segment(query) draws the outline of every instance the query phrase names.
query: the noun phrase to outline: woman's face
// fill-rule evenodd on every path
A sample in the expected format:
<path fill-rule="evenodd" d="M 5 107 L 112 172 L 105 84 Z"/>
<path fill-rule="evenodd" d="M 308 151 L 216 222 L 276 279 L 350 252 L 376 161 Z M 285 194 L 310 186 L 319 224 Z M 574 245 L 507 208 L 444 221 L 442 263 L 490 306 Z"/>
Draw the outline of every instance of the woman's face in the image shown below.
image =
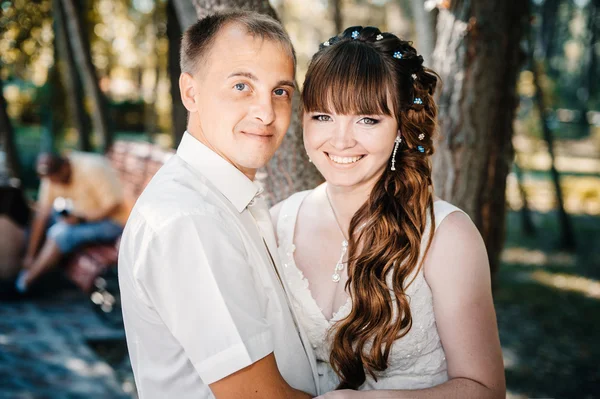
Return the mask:
<path fill-rule="evenodd" d="M 304 136 L 304 144 L 309 157 L 330 185 L 349 187 L 367 184 L 373 186 L 388 165 L 398 133 L 398 126 L 395 118 L 387 115 L 344 115 L 333 113 L 305 112 L 303 116 Z"/>

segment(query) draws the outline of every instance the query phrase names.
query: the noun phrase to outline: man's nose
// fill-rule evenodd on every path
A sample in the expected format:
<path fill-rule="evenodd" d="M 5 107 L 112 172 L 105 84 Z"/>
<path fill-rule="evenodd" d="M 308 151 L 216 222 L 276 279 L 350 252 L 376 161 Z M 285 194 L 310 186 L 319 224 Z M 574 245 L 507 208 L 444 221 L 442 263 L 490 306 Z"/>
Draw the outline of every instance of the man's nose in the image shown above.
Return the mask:
<path fill-rule="evenodd" d="M 275 119 L 275 113 L 271 96 L 260 96 L 254 104 L 252 108 L 252 116 L 258 120 L 265 125 L 270 125 Z"/>

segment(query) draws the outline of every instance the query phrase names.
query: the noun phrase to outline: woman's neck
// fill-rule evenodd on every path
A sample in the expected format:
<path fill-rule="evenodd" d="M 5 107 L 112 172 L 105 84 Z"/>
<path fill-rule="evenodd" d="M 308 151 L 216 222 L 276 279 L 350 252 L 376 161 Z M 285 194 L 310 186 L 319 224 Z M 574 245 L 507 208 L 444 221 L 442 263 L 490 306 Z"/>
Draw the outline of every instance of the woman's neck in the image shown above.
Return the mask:
<path fill-rule="evenodd" d="M 326 183 L 325 186 L 325 194 L 328 198 L 333 208 L 334 214 L 343 231 L 345 236 L 348 237 L 349 226 L 352 219 L 355 214 L 363 205 L 368 199 L 373 188 L 368 185 L 364 185 L 348 187 L 342 186 L 336 186 Z"/>

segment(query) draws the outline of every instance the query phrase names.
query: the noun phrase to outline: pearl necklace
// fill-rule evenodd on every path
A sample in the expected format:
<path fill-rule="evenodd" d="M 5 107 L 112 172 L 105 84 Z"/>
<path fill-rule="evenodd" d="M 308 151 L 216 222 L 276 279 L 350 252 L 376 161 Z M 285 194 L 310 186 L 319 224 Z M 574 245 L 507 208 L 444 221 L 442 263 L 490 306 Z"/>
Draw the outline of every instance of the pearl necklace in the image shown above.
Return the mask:
<path fill-rule="evenodd" d="M 344 238 L 341 245 L 342 245 L 341 254 L 339 259 L 334 269 L 334 273 L 332 275 L 332 282 L 338 283 L 341 278 L 340 273 L 344 268 L 344 264 L 343 259 L 347 252 L 348 248 L 348 241 L 342 229 L 337 216 L 335 210 L 331 201 L 328 194 L 327 189 L 325 189 L 325 194 L 333 214 L 335 220 L 340 232 Z"/>

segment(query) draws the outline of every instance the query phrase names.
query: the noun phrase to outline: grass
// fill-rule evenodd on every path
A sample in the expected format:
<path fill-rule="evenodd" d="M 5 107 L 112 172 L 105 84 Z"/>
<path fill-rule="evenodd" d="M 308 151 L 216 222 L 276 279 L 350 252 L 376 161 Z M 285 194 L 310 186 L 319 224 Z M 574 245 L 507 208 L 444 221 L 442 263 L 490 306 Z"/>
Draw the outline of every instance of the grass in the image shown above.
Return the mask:
<path fill-rule="evenodd" d="M 600 358 L 600 345 L 597 334 L 600 329 L 600 293 L 598 289 L 600 273 L 600 249 L 597 244 L 600 236 L 600 217 L 574 216 L 573 221 L 578 248 L 571 256 L 558 251 L 558 231 L 556 213 L 535 213 L 537 232 L 533 237 L 525 236 L 520 229 L 519 213 L 512 212 L 508 216 L 506 250 L 522 249 L 525 256 L 520 260 L 514 256 L 502 265 L 498 275 L 495 303 L 504 355 L 508 390 L 517 398 L 595 398 L 600 396 L 600 368 L 597 363 Z M 531 262 L 528 250 L 540 250 L 547 255 L 542 262 Z"/>

